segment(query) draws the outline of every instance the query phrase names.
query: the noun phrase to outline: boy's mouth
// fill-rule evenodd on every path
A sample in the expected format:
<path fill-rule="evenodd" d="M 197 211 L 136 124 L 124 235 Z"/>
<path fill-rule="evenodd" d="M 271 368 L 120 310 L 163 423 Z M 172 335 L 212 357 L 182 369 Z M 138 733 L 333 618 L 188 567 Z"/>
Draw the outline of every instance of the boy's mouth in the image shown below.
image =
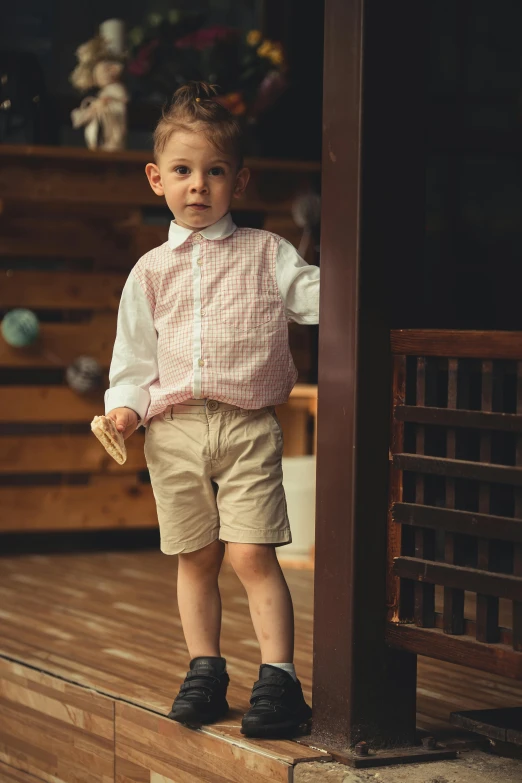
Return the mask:
<path fill-rule="evenodd" d="M 193 203 L 188 205 L 191 208 L 198 210 L 204 210 L 210 208 L 209 205 L 198 203 Z"/>

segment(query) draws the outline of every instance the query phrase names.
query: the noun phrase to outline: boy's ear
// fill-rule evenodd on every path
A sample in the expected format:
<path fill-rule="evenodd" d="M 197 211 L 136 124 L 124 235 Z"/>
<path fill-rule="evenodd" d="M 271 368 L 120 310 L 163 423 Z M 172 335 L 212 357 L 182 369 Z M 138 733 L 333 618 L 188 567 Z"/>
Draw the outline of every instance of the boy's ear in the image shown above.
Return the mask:
<path fill-rule="evenodd" d="M 157 165 L 153 163 L 148 163 L 145 168 L 145 172 L 147 176 L 150 185 L 155 194 L 159 196 L 164 196 L 164 191 L 163 186 L 161 181 L 161 177 L 159 169 Z"/>
<path fill-rule="evenodd" d="M 240 198 L 243 196 L 250 178 L 250 172 L 248 168 L 244 167 L 238 172 L 236 177 L 236 181 L 234 189 L 234 198 Z"/>

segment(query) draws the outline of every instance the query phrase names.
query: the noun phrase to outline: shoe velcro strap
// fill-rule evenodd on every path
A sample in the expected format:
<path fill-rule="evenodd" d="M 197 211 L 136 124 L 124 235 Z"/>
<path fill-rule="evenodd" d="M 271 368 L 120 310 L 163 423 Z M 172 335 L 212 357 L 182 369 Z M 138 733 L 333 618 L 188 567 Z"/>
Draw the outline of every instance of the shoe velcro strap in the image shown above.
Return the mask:
<path fill-rule="evenodd" d="M 188 677 L 185 681 L 181 686 L 180 691 L 184 691 L 198 688 L 211 691 L 216 685 L 219 685 L 219 681 L 217 678 L 204 676 L 194 676 L 189 679 Z"/>
<path fill-rule="evenodd" d="M 272 684 L 262 683 L 260 684 L 256 684 L 253 689 L 252 696 L 253 699 L 268 697 L 271 698 L 280 698 L 284 693 L 285 688 Z"/>

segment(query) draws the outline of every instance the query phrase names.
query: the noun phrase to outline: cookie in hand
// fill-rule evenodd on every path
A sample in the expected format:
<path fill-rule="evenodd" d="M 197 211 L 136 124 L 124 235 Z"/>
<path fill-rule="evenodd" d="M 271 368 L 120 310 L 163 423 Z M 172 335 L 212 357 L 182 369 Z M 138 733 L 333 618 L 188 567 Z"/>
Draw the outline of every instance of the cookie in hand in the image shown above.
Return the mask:
<path fill-rule="evenodd" d="M 119 465 L 124 464 L 127 458 L 127 454 L 123 434 L 117 430 L 115 422 L 110 418 L 104 415 L 99 416 L 95 416 L 91 424 L 91 429 L 94 434 L 100 441 L 110 456 L 112 456 Z"/>

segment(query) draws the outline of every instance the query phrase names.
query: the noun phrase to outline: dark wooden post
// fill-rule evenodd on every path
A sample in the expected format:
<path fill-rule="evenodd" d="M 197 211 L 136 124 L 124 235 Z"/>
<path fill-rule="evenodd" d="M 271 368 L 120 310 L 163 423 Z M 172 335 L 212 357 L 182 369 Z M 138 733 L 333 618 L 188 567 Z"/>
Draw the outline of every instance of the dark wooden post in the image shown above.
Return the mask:
<path fill-rule="evenodd" d="M 424 170 L 421 102 L 424 54 L 423 4 L 415 0 L 326 0 L 323 138 L 323 184 L 320 339 L 314 650 L 313 738 L 338 750 L 364 739 L 375 746 L 413 743 L 415 734 L 416 656 L 389 649 L 384 642 L 386 607 L 386 526 L 388 502 L 388 461 L 391 384 L 390 329 L 423 324 L 420 316 L 424 199 Z"/>

